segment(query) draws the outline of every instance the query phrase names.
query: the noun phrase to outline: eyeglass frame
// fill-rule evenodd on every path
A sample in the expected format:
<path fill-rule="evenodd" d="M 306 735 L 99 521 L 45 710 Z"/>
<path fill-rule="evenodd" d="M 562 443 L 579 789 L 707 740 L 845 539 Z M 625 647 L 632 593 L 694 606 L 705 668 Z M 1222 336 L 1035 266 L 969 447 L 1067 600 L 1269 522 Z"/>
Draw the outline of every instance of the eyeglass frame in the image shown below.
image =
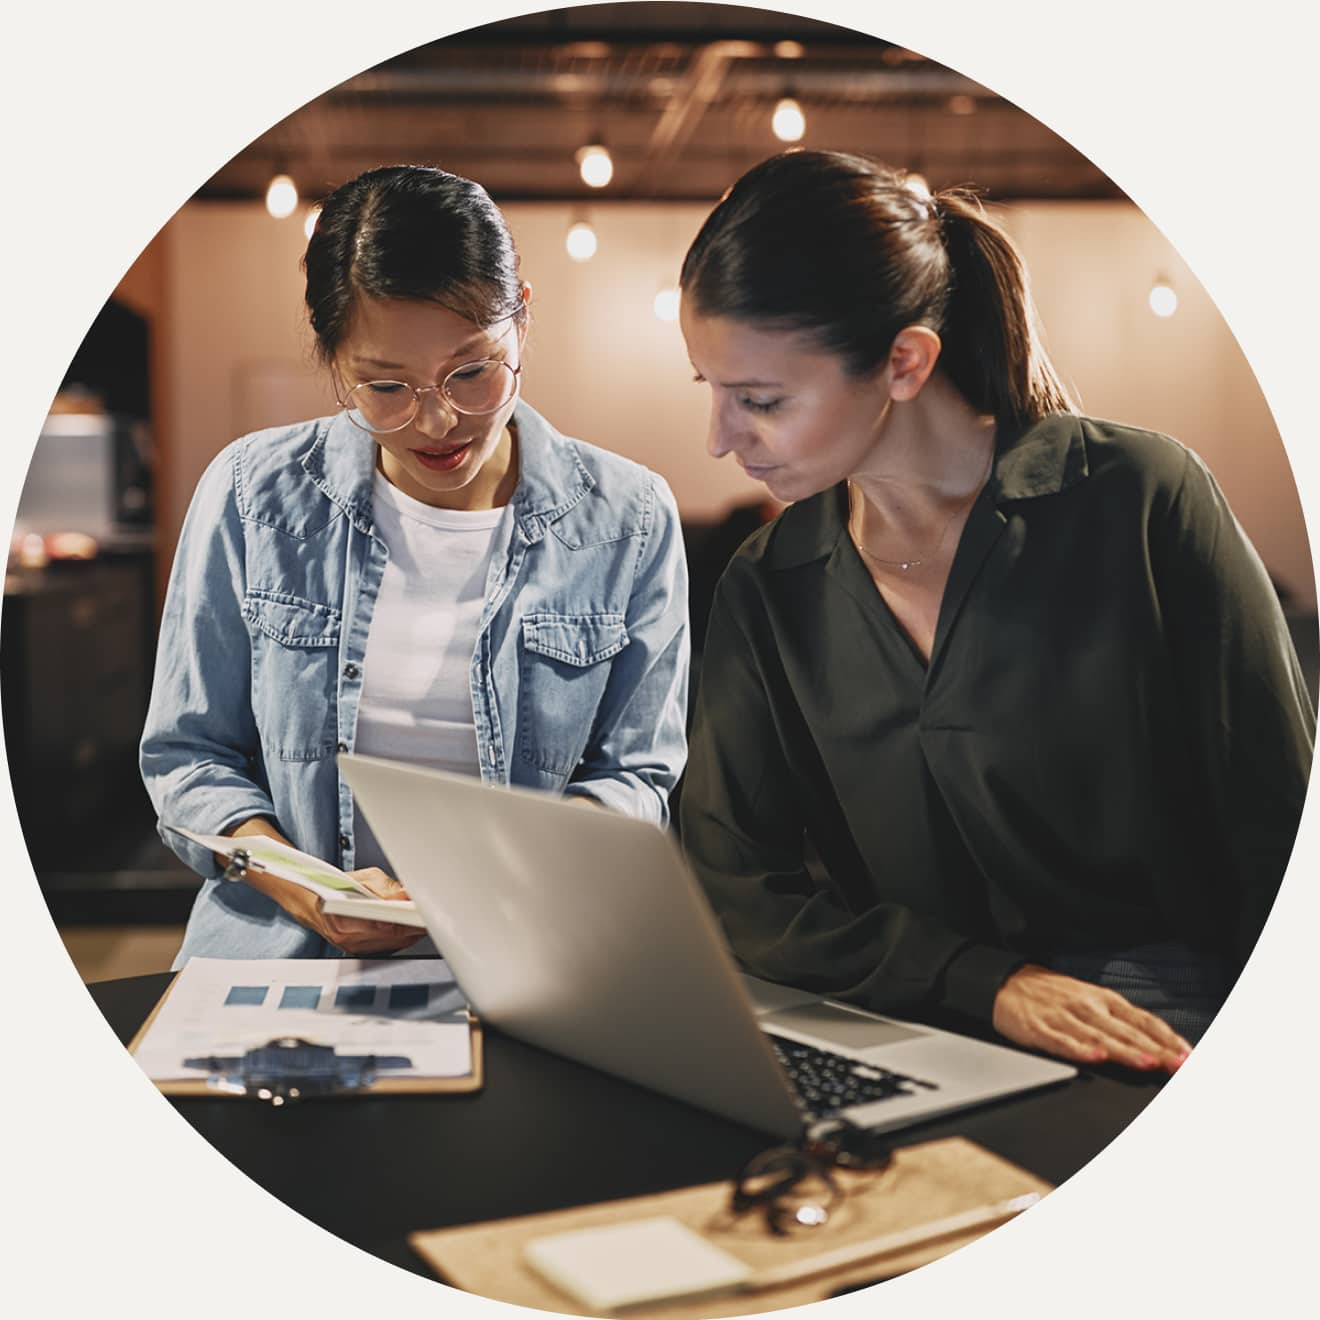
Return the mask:
<path fill-rule="evenodd" d="M 768 1229 L 777 1236 L 786 1236 L 794 1226 L 809 1228 L 822 1227 L 845 1194 L 830 1172 L 834 1167 L 878 1172 L 890 1166 L 893 1148 L 872 1129 L 861 1128 L 845 1119 L 835 1118 L 813 1126 L 796 1143 L 772 1147 L 755 1154 L 734 1177 L 729 1210 L 736 1216 L 762 1208 Z M 801 1206 L 794 1212 L 781 1200 L 806 1178 L 817 1177 L 825 1189 L 823 1204 Z M 756 1191 L 745 1186 L 749 1178 L 770 1177 L 774 1180 Z M 814 1216 L 802 1217 L 803 1210 L 815 1210 Z"/>
<path fill-rule="evenodd" d="M 757 1209 L 763 1210 L 767 1228 L 776 1236 L 787 1236 L 794 1227 L 814 1228 L 824 1225 L 843 1194 L 833 1176 L 828 1162 L 802 1146 L 780 1146 L 761 1151 L 742 1166 L 735 1178 L 729 1204 L 730 1212 L 736 1217 Z M 793 1208 L 784 1202 L 788 1194 L 812 1177 L 818 1178 L 824 1189 L 823 1202 L 805 1203 Z M 747 1184 L 755 1179 L 769 1179 L 765 1186 L 754 1189 Z"/>
<path fill-rule="evenodd" d="M 515 368 L 502 358 L 487 357 L 463 363 L 450 370 L 439 383 L 427 386 L 417 387 L 406 381 L 383 378 L 355 382 L 344 392 L 350 397 L 360 387 L 375 385 L 397 385 L 409 389 L 413 399 L 413 410 L 405 421 L 397 426 L 383 429 L 365 426 L 355 420 L 347 398 L 339 398 L 340 381 L 336 372 L 331 373 L 335 384 L 337 405 L 347 413 L 350 423 L 372 435 L 395 434 L 411 425 L 422 410 L 422 395 L 438 392 L 456 412 L 468 416 L 489 416 L 498 411 L 518 396 L 522 366 L 521 360 Z M 480 411 L 470 410 L 459 405 L 447 391 L 448 382 L 457 374 L 489 363 L 504 366 L 514 377 L 513 391 L 504 401 L 492 408 Z"/>

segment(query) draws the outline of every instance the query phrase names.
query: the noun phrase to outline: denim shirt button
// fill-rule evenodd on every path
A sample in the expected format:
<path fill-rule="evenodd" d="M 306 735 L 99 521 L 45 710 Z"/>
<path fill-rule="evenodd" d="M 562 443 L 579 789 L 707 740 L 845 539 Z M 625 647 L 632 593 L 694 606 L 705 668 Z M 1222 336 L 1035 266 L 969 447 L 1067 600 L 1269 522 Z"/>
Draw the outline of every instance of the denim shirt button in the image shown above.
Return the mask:
<path fill-rule="evenodd" d="M 349 679 L 356 679 L 361 671 L 359 667 L 356 663 L 350 662 L 344 666 L 344 676 Z"/>
<path fill-rule="evenodd" d="M 341 850 L 346 850 L 351 846 L 351 838 L 346 834 L 340 833 L 338 841 Z"/>
<path fill-rule="evenodd" d="M 337 743 L 337 752 L 344 753 L 349 750 L 348 744 L 342 740 Z"/>

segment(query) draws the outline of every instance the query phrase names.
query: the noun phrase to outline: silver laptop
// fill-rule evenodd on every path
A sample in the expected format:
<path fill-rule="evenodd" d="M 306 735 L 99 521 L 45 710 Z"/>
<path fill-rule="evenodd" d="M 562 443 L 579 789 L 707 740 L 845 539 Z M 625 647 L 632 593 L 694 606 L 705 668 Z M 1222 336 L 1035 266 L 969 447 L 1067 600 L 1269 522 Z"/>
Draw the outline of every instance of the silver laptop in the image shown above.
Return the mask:
<path fill-rule="evenodd" d="M 347 753 L 338 762 L 373 830 L 476 1012 L 487 1022 L 519 1039 L 768 1133 L 794 1137 L 811 1118 L 835 1112 L 868 1129 L 888 1129 L 1075 1076 L 1072 1067 L 935 1029 L 883 1017 L 813 995 L 740 975 L 708 903 L 672 838 L 651 825 L 588 804 Z"/>

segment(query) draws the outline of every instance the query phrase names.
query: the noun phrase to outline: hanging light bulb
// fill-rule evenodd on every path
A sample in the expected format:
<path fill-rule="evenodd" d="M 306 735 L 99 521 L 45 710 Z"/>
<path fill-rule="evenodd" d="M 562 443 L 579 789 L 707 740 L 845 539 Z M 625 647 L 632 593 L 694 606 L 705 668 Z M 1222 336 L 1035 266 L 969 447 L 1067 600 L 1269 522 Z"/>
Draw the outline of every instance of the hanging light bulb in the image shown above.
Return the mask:
<path fill-rule="evenodd" d="M 299 200 L 296 185 L 289 175 L 281 173 L 272 178 L 266 191 L 265 200 L 267 210 L 273 218 L 282 219 L 291 215 L 296 208 Z"/>
<path fill-rule="evenodd" d="M 787 142 L 797 142 L 803 137 L 805 130 L 805 118 L 799 103 L 791 97 L 785 97 L 778 102 L 772 116 L 772 131 L 779 140 Z"/>
<path fill-rule="evenodd" d="M 608 150 L 602 145 L 595 143 L 580 147 L 575 156 L 583 182 L 594 188 L 604 188 L 610 181 L 613 174 L 613 162 Z"/>
<path fill-rule="evenodd" d="M 321 207 L 318 204 L 309 210 L 305 219 L 304 226 L 304 231 L 306 238 L 310 241 L 315 231 L 316 227 L 321 211 Z"/>
<path fill-rule="evenodd" d="M 1157 316 L 1164 318 L 1172 317 L 1178 308 L 1178 297 L 1176 292 L 1168 281 L 1162 277 L 1158 277 L 1149 292 L 1148 299 L 1151 311 Z"/>
<path fill-rule="evenodd" d="M 586 220 L 579 220 L 570 227 L 566 235 L 566 249 L 570 258 L 577 262 L 585 262 L 591 259 L 597 250 L 598 243 L 597 236 L 592 226 Z"/>
<path fill-rule="evenodd" d="M 656 293 L 653 304 L 654 313 L 656 318 L 664 322 L 673 322 L 678 319 L 680 302 L 680 291 L 673 287 L 663 287 Z"/>

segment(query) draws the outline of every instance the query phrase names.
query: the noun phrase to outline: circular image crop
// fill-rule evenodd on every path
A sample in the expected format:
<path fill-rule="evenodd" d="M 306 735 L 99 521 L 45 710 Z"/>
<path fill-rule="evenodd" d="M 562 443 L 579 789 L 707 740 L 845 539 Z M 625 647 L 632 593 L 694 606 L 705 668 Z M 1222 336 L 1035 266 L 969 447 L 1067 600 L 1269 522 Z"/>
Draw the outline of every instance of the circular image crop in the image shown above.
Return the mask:
<path fill-rule="evenodd" d="M 436 1300 L 475 1315 L 488 1300 L 568 1314 L 735 1315 L 802 1307 L 890 1281 L 932 1297 L 1027 1299 L 1039 1259 L 1106 1273 L 1113 1249 L 1149 1275 L 1161 1217 L 1198 1250 L 1228 1230 L 1197 1207 L 1209 1192 L 1198 1113 L 1227 1120 L 1290 930 L 1306 926 L 1285 879 L 1306 801 L 1320 672 L 1316 585 L 1302 502 L 1270 404 L 1234 334 L 1191 266 L 1141 207 L 1085 154 L 1000 92 L 1020 66 L 988 45 L 983 82 L 924 53 L 943 50 L 933 19 L 898 40 L 798 14 L 706 3 L 586 5 L 501 19 L 436 38 L 436 20 L 408 12 L 395 32 L 360 31 L 348 6 L 331 62 L 338 81 L 272 124 L 179 198 L 146 246 L 118 244 L 105 300 L 72 280 L 85 315 L 19 298 L 35 341 L 65 342 L 57 363 L 24 349 L 0 682 L 33 961 L 51 977 L 51 1022 L 14 976 L 17 1077 L 53 1058 L 50 1091 L 62 1113 L 103 1074 L 115 1118 L 79 1120 L 58 1183 L 30 1183 L 86 1199 L 74 1238 L 125 1253 L 133 1224 L 160 1237 L 142 1314 L 160 1312 L 213 1253 L 227 1279 L 318 1299 Z M 296 36 L 274 20 L 260 70 Z M 196 108 L 175 72 L 158 72 L 183 114 Z M 197 67 L 208 86 L 230 50 L 227 37 Z M 1078 1224 L 1099 1235 L 1104 1266 L 1077 1246 Z M 1240 1171 L 1242 1192 L 1269 1193 L 1269 1177 Z M 125 190 L 148 178 L 126 146 Z M 1235 1295 L 1247 1271 L 1206 1271 Z"/>

